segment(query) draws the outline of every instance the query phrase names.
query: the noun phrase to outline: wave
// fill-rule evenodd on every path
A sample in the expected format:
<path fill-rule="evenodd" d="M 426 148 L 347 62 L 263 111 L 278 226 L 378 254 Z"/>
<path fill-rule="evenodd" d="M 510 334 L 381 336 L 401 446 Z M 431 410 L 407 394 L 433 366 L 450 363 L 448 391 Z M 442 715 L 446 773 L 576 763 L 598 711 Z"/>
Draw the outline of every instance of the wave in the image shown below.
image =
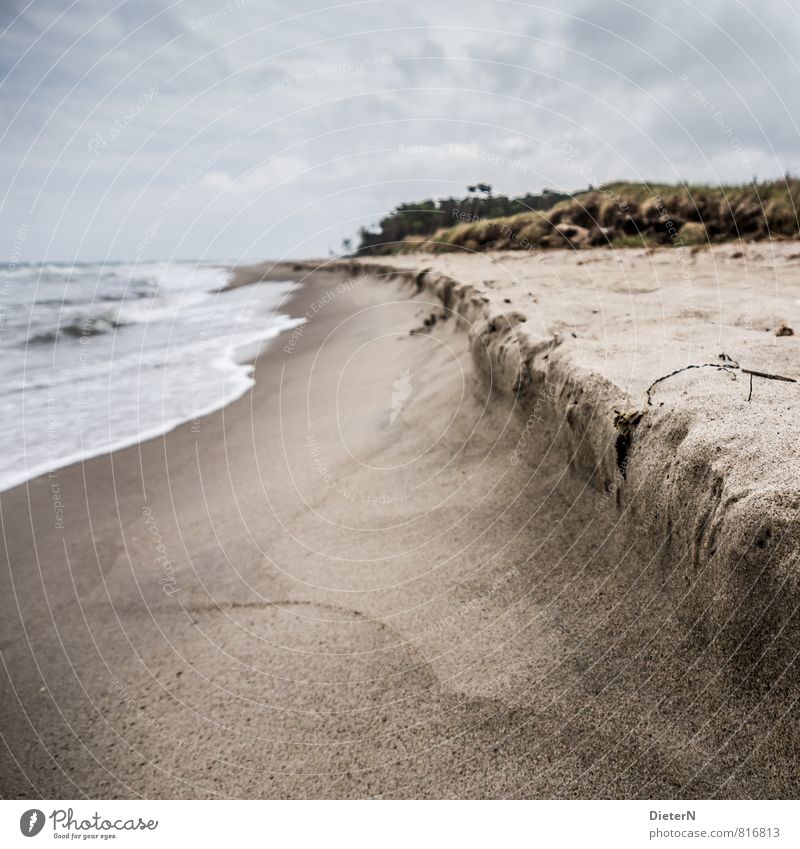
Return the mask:
<path fill-rule="evenodd" d="M 122 327 L 126 326 L 126 322 L 121 321 L 116 317 L 105 315 L 84 315 L 52 329 L 35 333 L 26 340 L 26 345 L 45 344 L 52 343 L 62 337 L 80 339 L 114 331 Z"/>

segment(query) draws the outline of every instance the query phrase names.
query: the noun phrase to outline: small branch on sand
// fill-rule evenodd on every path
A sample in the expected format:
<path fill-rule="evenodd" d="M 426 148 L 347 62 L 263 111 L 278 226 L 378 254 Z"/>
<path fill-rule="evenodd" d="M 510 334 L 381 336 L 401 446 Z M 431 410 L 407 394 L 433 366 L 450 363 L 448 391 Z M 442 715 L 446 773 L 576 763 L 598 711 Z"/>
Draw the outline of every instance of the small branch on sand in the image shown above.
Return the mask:
<path fill-rule="evenodd" d="M 719 356 L 721 363 L 694 364 L 680 368 L 655 380 L 647 390 L 647 405 L 652 407 L 652 391 L 657 384 L 680 373 L 691 369 L 710 368 L 731 373 L 737 370 L 750 376 L 750 390 L 747 398 L 748 402 L 752 399 L 753 385 L 753 377 L 775 380 L 793 383 L 798 383 L 797 379 L 787 376 L 772 374 L 742 367 L 728 355 L 723 352 Z"/>
<path fill-rule="evenodd" d="M 794 383 L 799 382 L 795 379 L 790 377 L 780 375 L 776 375 L 749 369 L 741 368 L 742 372 L 749 375 L 749 392 L 747 400 L 749 402 L 751 401 L 753 392 L 753 376 L 758 377 L 775 380 Z"/>
<path fill-rule="evenodd" d="M 655 386 L 665 380 L 687 370 L 705 368 L 713 368 L 719 371 L 723 371 L 731 373 L 740 366 L 724 354 L 720 357 L 725 359 L 724 364 L 716 363 L 693 364 L 678 369 L 655 380 L 647 390 L 647 402 L 648 406 L 652 406 L 652 392 Z"/>
<path fill-rule="evenodd" d="M 786 376 L 771 374 L 745 368 L 740 368 L 743 373 L 758 377 L 786 382 L 797 383 L 797 379 Z"/>

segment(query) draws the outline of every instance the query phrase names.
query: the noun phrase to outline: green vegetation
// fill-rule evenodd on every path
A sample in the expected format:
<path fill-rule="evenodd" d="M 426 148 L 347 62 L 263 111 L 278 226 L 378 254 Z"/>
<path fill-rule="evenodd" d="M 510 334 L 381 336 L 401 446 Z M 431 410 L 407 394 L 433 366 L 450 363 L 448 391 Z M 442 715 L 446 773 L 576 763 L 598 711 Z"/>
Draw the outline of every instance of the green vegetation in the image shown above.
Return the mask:
<path fill-rule="evenodd" d="M 357 254 L 368 255 L 415 251 L 437 252 L 458 249 L 472 251 L 542 248 L 581 248 L 606 245 L 618 246 L 699 245 L 736 239 L 800 238 L 800 179 L 789 177 L 771 182 L 752 182 L 741 186 L 655 185 L 620 182 L 589 189 L 570 196 L 547 191 L 513 198 L 491 195 L 491 187 L 481 184 L 469 188 L 469 197 L 402 204 L 383 219 L 377 231 L 361 230 Z"/>
<path fill-rule="evenodd" d="M 384 254 L 424 242 L 439 231 L 467 218 L 497 218 L 525 211 L 548 210 L 557 202 L 570 198 L 566 195 L 546 190 L 539 195 L 528 194 L 515 198 L 492 194 L 491 186 L 483 184 L 468 187 L 468 196 L 464 198 L 450 198 L 402 204 L 382 219 L 377 230 L 373 231 L 363 228 L 359 231 L 359 254 Z"/>

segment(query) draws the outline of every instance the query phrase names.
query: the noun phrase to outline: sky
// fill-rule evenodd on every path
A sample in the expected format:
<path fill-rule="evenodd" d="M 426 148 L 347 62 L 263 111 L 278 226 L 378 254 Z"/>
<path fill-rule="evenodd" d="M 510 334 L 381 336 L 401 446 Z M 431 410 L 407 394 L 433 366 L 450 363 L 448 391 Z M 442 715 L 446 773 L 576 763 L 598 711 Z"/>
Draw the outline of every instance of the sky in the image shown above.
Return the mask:
<path fill-rule="evenodd" d="M 564 0 L 550 5 L 515 0 L 406 0 L 194 0 L 182 2 L 91 0 L 3 0 L 0 4 L 0 170 L 0 253 L 6 262 L 189 259 L 251 260 L 325 256 L 401 202 L 464 194 L 466 185 L 482 181 L 509 195 L 548 189 L 571 191 L 617 179 L 738 183 L 799 172 L 800 3 L 724 0 L 668 3 Z"/>

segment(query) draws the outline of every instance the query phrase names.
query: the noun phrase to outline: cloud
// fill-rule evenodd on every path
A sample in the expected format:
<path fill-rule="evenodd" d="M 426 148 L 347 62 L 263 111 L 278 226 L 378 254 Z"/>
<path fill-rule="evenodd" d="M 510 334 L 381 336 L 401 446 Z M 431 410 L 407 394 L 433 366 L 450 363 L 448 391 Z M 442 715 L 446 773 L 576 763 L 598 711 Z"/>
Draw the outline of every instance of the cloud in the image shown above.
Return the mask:
<path fill-rule="evenodd" d="M 652 4 L 571 0 L 550 8 L 520 0 L 431 0 L 422 5 L 390 0 L 321 4 L 316 0 L 208 0 L 172 6 L 145 0 L 116 7 L 91 0 L 66 8 L 54 0 L 37 0 L 15 21 L 7 8 L 2 22 L 10 28 L 0 41 L 0 92 L 4 113 L 0 237 L 7 242 L 23 220 L 30 223 L 25 259 L 131 257 L 151 221 L 162 221 L 147 249 L 152 257 L 173 255 L 245 258 L 290 253 L 322 254 L 402 200 L 461 193 L 465 184 L 483 180 L 506 192 L 581 188 L 588 173 L 597 182 L 614 179 L 745 181 L 755 172 L 763 178 L 800 168 L 793 101 L 800 70 L 792 48 L 800 36 L 800 17 L 787 6 L 737 2 Z M 186 187 L 169 216 L 159 211 L 180 186 Z M 575 152 L 569 160 L 559 153 L 566 140 Z M 141 98 L 155 87 L 158 92 L 140 109 Z"/>
<path fill-rule="evenodd" d="M 257 194 L 280 188 L 310 166 L 303 159 L 290 155 L 283 156 L 279 155 L 249 172 L 235 177 L 226 171 L 211 171 L 205 175 L 200 182 L 200 186 L 209 190 L 220 193 L 227 192 L 234 194 L 238 197 Z"/>

